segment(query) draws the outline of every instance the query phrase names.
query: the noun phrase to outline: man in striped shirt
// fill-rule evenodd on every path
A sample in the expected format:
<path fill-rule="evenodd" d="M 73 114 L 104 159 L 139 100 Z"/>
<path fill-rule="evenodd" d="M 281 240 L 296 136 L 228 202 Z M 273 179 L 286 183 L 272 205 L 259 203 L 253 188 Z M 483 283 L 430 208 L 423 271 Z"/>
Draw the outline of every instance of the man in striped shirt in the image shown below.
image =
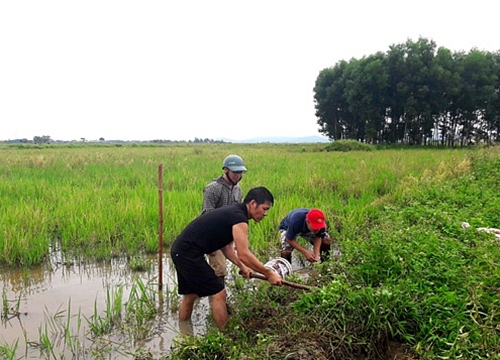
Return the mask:
<path fill-rule="evenodd" d="M 233 154 L 227 156 L 223 162 L 222 168 L 224 173 L 210 182 L 204 189 L 203 196 L 202 215 L 212 210 L 228 205 L 238 204 L 242 202 L 242 190 L 238 183 L 242 180 L 243 173 L 247 171 L 242 158 L 237 155 Z M 226 258 L 220 250 L 208 254 L 209 263 L 223 284 L 225 284 L 225 276 L 227 275 L 226 262 Z"/>

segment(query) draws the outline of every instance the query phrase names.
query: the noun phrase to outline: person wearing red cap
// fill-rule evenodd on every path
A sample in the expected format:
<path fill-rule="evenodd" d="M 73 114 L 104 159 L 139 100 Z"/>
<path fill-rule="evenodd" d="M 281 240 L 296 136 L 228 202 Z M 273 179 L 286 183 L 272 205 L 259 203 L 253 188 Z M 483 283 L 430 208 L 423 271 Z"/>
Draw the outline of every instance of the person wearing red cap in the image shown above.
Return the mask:
<path fill-rule="evenodd" d="M 282 249 L 280 255 L 291 263 L 292 257 L 292 252 L 295 248 L 302 253 L 309 262 L 315 262 L 324 261 L 328 257 L 330 249 L 330 237 L 326 230 L 325 214 L 320 209 L 297 208 L 288 213 L 281 221 L 279 227 Z M 313 250 L 311 251 L 304 247 L 297 241 L 299 236 L 303 238 L 313 246 Z"/>

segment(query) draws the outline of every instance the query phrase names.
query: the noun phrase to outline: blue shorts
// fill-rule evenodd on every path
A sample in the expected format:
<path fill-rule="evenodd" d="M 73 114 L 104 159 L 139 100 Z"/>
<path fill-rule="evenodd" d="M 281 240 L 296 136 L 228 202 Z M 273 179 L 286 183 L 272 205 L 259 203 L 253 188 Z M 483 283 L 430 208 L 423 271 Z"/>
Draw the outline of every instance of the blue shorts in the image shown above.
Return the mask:
<path fill-rule="evenodd" d="M 218 293 L 224 289 L 224 286 L 211 267 L 206 260 L 204 254 L 198 255 L 192 255 L 171 251 L 171 257 L 176 269 L 178 286 L 178 293 L 182 295 L 191 294 L 195 294 L 201 297 L 210 296 Z"/>

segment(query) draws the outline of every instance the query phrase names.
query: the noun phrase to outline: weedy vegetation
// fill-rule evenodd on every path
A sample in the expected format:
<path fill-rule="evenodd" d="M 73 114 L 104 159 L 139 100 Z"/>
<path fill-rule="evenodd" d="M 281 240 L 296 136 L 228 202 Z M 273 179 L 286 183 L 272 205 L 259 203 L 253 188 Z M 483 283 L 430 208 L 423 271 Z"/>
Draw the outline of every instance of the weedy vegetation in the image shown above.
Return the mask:
<path fill-rule="evenodd" d="M 201 211 L 202 188 L 210 179 L 220 175 L 222 158 L 231 153 L 242 154 L 249 169 L 241 184 L 244 189 L 264 185 L 275 195 L 276 202 L 265 221 L 250 226 L 251 247 L 264 262 L 280 253 L 276 230 L 282 217 L 294 207 L 320 207 L 328 215 L 330 230 L 342 252 L 341 256 L 314 266 L 317 276 L 307 280 L 314 290 L 307 292 L 285 287 L 270 287 L 264 282 L 248 282 L 238 279 L 230 284 L 232 315 L 228 331 L 223 332 L 210 328 L 204 336 L 178 338 L 166 359 L 367 359 L 386 358 L 413 359 L 456 358 L 479 359 L 497 356 L 500 352 L 499 293 L 500 240 L 490 234 L 475 230 L 480 227 L 500 227 L 500 147 L 457 149 L 421 148 L 352 149 L 352 144 L 345 145 L 348 150 L 328 148 L 321 144 L 201 145 L 200 144 L 159 146 L 0 147 L 0 172 L 5 181 L 0 184 L 0 194 L 6 205 L 0 208 L 0 221 L 5 229 L 0 235 L 0 261 L 11 266 L 28 266 L 47 261 L 52 248 L 60 248 L 67 262 L 77 257 L 102 261 L 125 253 L 132 259 L 131 266 L 141 266 L 141 254 L 157 250 L 158 193 L 157 166 L 164 163 L 164 246 L 168 247 L 180 230 Z M 158 295 L 139 282 L 125 306 L 118 290 L 110 292 L 104 313 L 97 310 L 89 323 L 96 338 L 114 330 L 127 329 L 148 337 L 148 323 L 156 317 Z M 49 356 L 57 356 L 47 333 L 50 328 L 42 328 L 39 342 Z M 0 349 L 7 356 L 15 350 L 16 344 L 5 344 Z M 137 350 L 133 356 L 149 358 L 147 351 Z M 466 230 L 461 225 L 465 220 L 472 225 Z M 173 294 L 167 294 L 173 305 L 177 300 Z M 64 335 L 70 349 L 72 338 Z"/>
<path fill-rule="evenodd" d="M 3 287 L 2 292 L 2 303 L 1 320 L 4 321 L 11 319 L 11 318 L 16 317 L 20 315 L 20 311 L 19 311 L 21 303 L 21 297 L 19 297 L 15 299 L 8 299 L 7 294 L 4 287 Z"/>
<path fill-rule="evenodd" d="M 11 344 L 4 344 L 0 346 L 0 355 L 2 359 L 7 360 L 12 360 L 17 359 L 16 353 L 18 346 L 19 342 L 19 338 Z"/>

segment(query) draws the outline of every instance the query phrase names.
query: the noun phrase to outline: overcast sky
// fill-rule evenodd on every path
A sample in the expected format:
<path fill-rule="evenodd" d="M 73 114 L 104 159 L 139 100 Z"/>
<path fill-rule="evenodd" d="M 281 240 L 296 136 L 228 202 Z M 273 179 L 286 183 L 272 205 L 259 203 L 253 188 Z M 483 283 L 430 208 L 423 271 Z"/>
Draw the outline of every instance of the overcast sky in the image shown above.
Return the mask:
<path fill-rule="evenodd" d="M 96 139 L 150 140 L 154 139 L 191 140 L 195 138 L 227 138 L 239 140 L 262 136 L 302 136 L 319 135 L 314 110 L 313 89 L 316 78 L 322 69 L 335 65 L 338 61 L 361 57 L 389 49 L 390 45 L 425 37 L 453 51 L 477 49 L 488 51 L 500 50 L 500 32 L 498 26 L 499 2 L 480 0 L 464 2 L 436 0 L 406 1 L 308 1 L 282 0 L 225 1 L 71 0 L 1 0 L 0 5 L 0 140 L 48 135 L 53 139 L 67 140 Z"/>

